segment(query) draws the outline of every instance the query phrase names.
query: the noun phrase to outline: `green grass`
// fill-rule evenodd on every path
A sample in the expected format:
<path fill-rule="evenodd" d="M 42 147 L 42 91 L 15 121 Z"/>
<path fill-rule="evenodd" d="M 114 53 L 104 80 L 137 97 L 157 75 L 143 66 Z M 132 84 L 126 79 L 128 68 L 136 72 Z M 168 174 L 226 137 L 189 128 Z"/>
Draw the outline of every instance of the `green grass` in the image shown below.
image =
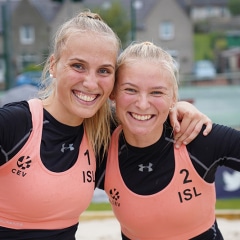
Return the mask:
<path fill-rule="evenodd" d="M 110 203 L 104 203 L 106 202 L 102 203 L 94 203 L 92 202 L 88 208 L 87 211 L 104 211 L 111 210 L 111 207 Z"/>
<path fill-rule="evenodd" d="M 236 198 L 238 199 L 217 199 L 216 208 L 217 209 L 240 209 L 240 198 Z M 111 205 L 108 203 L 91 203 L 87 210 L 88 211 L 106 211 L 111 210 Z"/>
<path fill-rule="evenodd" d="M 238 199 L 218 199 L 216 205 L 216 209 L 240 209 L 240 198 L 236 198 Z"/>

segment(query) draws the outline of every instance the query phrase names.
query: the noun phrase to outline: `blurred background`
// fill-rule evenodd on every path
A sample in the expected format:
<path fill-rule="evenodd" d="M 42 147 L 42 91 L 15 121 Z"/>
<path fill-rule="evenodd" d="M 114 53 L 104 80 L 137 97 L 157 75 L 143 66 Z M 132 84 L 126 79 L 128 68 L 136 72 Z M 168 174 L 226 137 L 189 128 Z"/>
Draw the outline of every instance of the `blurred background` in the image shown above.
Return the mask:
<path fill-rule="evenodd" d="M 213 122 L 240 129 L 240 0 L 100 0 L 0 0 L 0 106 L 12 101 L 27 99 L 35 96 L 37 92 L 44 62 L 51 51 L 52 40 L 58 26 L 80 11 L 87 9 L 99 13 L 102 17 L 118 35 L 122 42 L 124 48 L 133 41 L 141 41 L 146 40 L 151 41 L 168 51 L 174 58 L 180 74 L 179 78 L 180 100 L 185 100 L 191 102 L 200 110 L 209 116 Z M 240 198 L 240 173 L 223 168 L 218 173 L 216 180 L 217 198 Z M 102 192 L 93 199 L 101 200 Z"/>

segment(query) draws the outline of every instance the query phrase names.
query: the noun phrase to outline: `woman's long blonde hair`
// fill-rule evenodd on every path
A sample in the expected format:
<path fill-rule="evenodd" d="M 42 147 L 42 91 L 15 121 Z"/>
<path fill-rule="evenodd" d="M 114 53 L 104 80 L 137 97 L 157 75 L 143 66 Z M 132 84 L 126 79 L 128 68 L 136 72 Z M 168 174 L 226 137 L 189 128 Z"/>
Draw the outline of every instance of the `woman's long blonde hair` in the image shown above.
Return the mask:
<path fill-rule="evenodd" d="M 84 11 L 72 18 L 68 21 L 61 25 L 56 33 L 53 43 L 53 49 L 46 62 L 43 71 L 41 86 L 39 93 L 40 99 L 46 99 L 55 92 L 55 83 L 56 79 L 52 79 L 49 75 L 50 65 L 50 58 L 53 53 L 55 60 L 56 64 L 61 56 L 63 50 L 67 41 L 71 35 L 80 32 L 88 33 L 95 32 L 104 36 L 107 36 L 111 38 L 116 47 L 116 56 L 120 49 L 120 40 L 110 27 L 105 23 L 99 15 L 90 11 Z M 98 111 L 93 117 L 84 119 L 83 123 L 86 133 L 96 155 L 100 156 L 100 153 L 104 153 L 107 151 L 111 135 L 110 130 L 110 121 L 112 116 L 111 113 L 109 102 L 106 102 Z M 106 44 L 106 48 L 108 47 Z"/>

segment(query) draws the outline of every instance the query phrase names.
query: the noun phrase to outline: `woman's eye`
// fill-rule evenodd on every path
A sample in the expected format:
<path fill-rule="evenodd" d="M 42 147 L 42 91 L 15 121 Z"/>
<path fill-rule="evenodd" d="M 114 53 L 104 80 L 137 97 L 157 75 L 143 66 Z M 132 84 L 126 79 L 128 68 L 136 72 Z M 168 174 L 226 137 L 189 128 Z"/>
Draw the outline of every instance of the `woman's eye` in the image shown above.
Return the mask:
<path fill-rule="evenodd" d="M 130 93 L 136 93 L 136 90 L 131 88 L 127 88 L 126 87 L 125 92 Z"/>
<path fill-rule="evenodd" d="M 162 96 L 164 93 L 160 91 L 154 91 L 150 93 L 153 95 L 156 96 Z"/>
<path fill-rule="evenodd" d="M 107 74 L 111 72 L 107 69 L 101 69 L 98 71 L 102 74 Z"/>
<path fill-rule="evenodd" d="M 73 67 L 78 70 L 80 70 L 84 69 L 84 66 L 82 64 L 76 63 L 78 64 L 73 64 Z"/>

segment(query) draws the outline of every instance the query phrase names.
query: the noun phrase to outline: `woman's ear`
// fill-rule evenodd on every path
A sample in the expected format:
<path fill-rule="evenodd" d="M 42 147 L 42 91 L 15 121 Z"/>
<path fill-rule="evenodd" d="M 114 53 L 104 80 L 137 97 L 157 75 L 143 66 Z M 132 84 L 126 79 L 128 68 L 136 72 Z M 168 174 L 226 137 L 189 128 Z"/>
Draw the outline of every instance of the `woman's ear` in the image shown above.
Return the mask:
<path fill-rule="evenodd" d="M 172 107 L 175 107 L 178 101 L 175 96 L 172 103 Z"/>
<path fill-rule="evenodd" d="M 114 101 L 115 100 L 115 96 L 113 90 L 109 97 L 110 100 Z"/>
<path fill-rule="evenodd" d="M 53 78 L 56 78 L 56 68 L 55 70 L 56 67 L 55 58 L 53 54 L 50 56 L 50 65 L 49 72 Z"/>
<path fill-rule="evenodd" d="M 113 92 L 112 92 L 109 97 L 111 104 L 112 108 L 115 108 L 116 107 L 115 98 Z"/>

